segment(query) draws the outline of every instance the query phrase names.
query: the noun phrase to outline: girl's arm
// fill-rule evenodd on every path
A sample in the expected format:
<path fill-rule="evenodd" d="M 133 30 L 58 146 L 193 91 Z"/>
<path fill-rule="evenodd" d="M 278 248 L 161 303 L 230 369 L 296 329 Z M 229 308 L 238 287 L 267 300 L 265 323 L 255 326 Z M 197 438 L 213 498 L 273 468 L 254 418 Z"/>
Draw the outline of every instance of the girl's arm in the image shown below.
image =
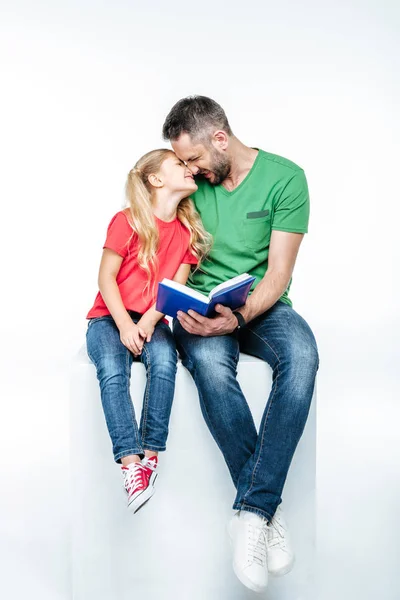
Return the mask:
<path fill-rule="evenodd" d="M 173 281 L 180 283 L 183 285 L 185 285 L 189 276 L 191 267 L 193 265 L 189 264 L 181 264 L 178 269 L 174 277 L 173 276 Z"/>
<path fill-rule="evenodd" d="M 154 303 L 143 315 L 141 319 L 139 320 L 138 325 L 147 333 L 146 337 L 146 341 L 149 342 L 150 340 L 156 324 L 160 320 L 166 315 L 156 310 L 156 303 Z M 172 280 L 175 281 L 184 285 L 185 285 L 189 276 L 190 272 L 191 264 L 181 264 Z"/>
<path fill-rule="evenodd" d="M 120 338 L 122 343 L 131 351 L 136 355 L 141 353 L 146 333 L 141 328 L 134 324 L 122 301 L 116 278 L 120 269 L 123 258 L 119 254 L 112 250 L 105 248 L 103 252 L 99 271 L 98 282 L 100 292 L 106 305 L 120 332 Z"/>

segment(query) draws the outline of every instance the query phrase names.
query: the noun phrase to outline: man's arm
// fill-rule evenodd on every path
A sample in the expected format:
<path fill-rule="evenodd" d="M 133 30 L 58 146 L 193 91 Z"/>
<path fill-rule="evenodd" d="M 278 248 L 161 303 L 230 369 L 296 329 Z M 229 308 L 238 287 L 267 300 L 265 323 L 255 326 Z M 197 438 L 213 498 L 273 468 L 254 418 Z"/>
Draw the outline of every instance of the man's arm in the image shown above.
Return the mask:
<path fill-rule="evenodd" d="M 273 230 L 271 236 L 268 260 L 268 269 L 264 277 L 256 287 L 244 306 L 239 309 L 247 323 L 273 306 L 286 290 L 293 272 L 299 248 L 304 235 L 300 233 L 290 233 L 282 231 Z M 207 336 L 224 335 L 232 332 L 237 327 L 237 319 L 229 308 L 217 304 L 216 309 L 218 315 L 213 318 L 204 317 L 191 310 L 187 313 L 178 312 L 178 319 L 185 330 L 196 335 Z"/>
<path fill-rule="evenodd" d="M 268 260 L 268 269 L 264 277 L 256 287 L 244 306 L 239 309 L 244 318 L 246 323 L 252 320 L 273 306 L 279 299 L 285 291 L 288 285 L 293 272 L 299 248 L 304 234 L 286 232 L 273 230 L 272 232 Z"/>

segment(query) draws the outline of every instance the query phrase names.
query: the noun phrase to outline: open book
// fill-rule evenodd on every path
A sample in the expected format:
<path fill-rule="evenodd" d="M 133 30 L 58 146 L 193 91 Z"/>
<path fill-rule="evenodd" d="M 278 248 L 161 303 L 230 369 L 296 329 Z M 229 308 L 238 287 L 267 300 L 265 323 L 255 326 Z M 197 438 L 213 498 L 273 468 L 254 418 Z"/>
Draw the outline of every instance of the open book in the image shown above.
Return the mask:
<path fill-rule="evenodd" d="M 244 305 L 255 278 L 246 273 L 230 279 L 214 287 L 207 296 L 182 284 L 164 278 L 159 284 L 156 306 L 157 310 L 171 317 L 175 318 L 178 310 L 186 312 L 191 309 L 204 316 L 210 317 L 215 314 L 215 305 L 220 304 L 228 307 L 234 310 Z"/>

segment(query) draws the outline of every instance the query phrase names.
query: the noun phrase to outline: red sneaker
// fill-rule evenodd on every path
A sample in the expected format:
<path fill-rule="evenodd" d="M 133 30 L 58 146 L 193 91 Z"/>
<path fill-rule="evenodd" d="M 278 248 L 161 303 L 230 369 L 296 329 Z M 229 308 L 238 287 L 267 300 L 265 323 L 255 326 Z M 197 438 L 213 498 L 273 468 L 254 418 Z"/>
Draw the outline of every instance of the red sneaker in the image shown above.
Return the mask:
<path fill-rule="evenodd" d="M 157 470 L 158 464 L 158 460 L 157 456 L 153 456 L 149 458 L 145 457 L 142 460 L 142 464 L 144 467 L 148 476 L 149 481 L 149 485 L 154 486 L 158 475 Z"/>
<path fill-rule="evenodd" d="M 128 509 L 135 513 L 148 501 L 155 491 L 154 484 L 149 486 L 149 478 L 147 469 L 139 462 L 129 464 L 128 466 L 122 466 L 121 471 L 124 478 L 124 485 L 128 498 Z"/>

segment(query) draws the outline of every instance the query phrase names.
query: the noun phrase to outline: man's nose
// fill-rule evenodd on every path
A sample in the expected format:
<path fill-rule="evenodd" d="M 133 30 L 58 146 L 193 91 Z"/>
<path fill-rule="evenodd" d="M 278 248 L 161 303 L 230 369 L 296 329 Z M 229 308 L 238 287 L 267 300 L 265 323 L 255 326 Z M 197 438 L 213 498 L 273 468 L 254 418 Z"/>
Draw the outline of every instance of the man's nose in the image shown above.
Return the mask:
<path fill-rule="evenodd" d="M 195 176 L 196 175 L 199 173 L 199 168 L 197 166 L 193 165 L 188 165 L 188 167 L 193 175 Z"/>

